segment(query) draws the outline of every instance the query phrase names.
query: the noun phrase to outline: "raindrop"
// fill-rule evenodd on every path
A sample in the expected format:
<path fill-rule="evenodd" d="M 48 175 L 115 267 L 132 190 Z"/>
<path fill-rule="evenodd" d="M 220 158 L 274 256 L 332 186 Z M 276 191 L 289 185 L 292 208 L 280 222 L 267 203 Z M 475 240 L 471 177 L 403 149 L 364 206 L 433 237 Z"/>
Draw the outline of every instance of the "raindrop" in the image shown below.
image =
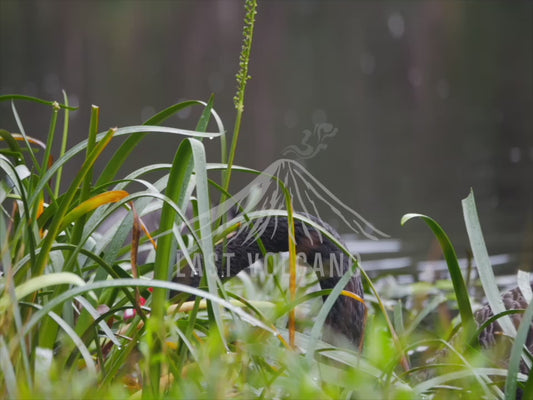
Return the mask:
<path fill-rule="evenodd" d="M 405 30 L 405 25 L 404 18 L 398 13 L 394 13 L 388 17 L 387 23 L 389 31 L 394 38 L 397 39 L 401 38 L 404 34 Z"/>
<path fill-rule="evenodd" d="M 284 123 L 286 127 L 291 129 L 296 127 L 298 123 L 298 114 L 293 110 L 288 110 L 285 112 L 284 119 Z"/>
<path fill-rule="evenodd" d="M 60 85 L 59 80 L 57 75 L 52 73 L 50 73 L 45 76 L 43 86 L 46 93 L 50 95 L 56 95 L 59 91 Z"/>
<path fill-rule="evenodd" d="M 24 94 L 31 95 L 36 95 L 37 93 L 37 87 L 34 82 L 28 81 L 24 86 L 22 90 L 23 95 Z"/>
<path fill-rule="evenodd" d="M 409 69 L 408 75 L 408 79 L 412 86 L 417 87 L 421 86 L 423 77 L 422 78 L 422 73 L 418 68 L 414 67 L 413 67 Z"/>
<path fill-rule="evenodd" d="M 222 73 L 218 71 L 217 71 L 210 73 L 208 77 L 208 83 L 210 91 L 215 93 L 220 92 L 224 89 L 224 78 Z"/>
<path fill-rule="evenodd" d="M 519 147 L 512 147 L 509 152 L 510 161 L 513 163 L 518 163 L 521 159 L 521 151 Z"/>
<path fill-rule="evenodd" d="M 436 89 L 438 96 L 442 98 L 443 99 L 447 99 L 449 96 L 450 89 L 447 81 L 443 79 L 442 79 L 437 82 Z"/>
<path fill-rule="evenodd" d="M 141 114 L 141 121 L 146 121 L 150 118 L 155 114 L 155 110 L 154 107 L 150 106 L 144 106 L 141 111 L 140 116 Z"/>
<path fill-rule="evenodd" d="M 317 109 L 313 111 L 312 116 L 312 120 L 313 124 L 320 124 L 326 122 L 327 119 L 325 111 L 322 109 Z"/>
<path fill-rule="evenodd" d="M 177 114 L 178 118 L 181 119 L 186 119 L 190 116 L 191 112 L 191 107 L 187 107 L 187 108 L 180 110 Z M 185 101 L 185 99 L 179 99 L 179 102 Z"/>
<path fill-rule="evenodd" d="M 69 94 L 67 93 L 69 104 L 72 107 L 79 108 L 79 98 L 77 95 L 73 94 Z M 71 112 L 69 115 L 71 120 L 75 120 L 78 118 L 79 114 L 78 112 Z"/>
<path fill-rule="evenodd" d="M 374 72 L 375 66 L 375 59 L 373 55 L 367 53 L 363 53 L 360 57 L 360 65 L 361 71 L 365 74 L 370 75 Z"/>
<path fill-rule="evenodd" d="M 69 105 L 73 107 L 79 107 L 79 98 L 77 95 L 73 94 L 69 94 L 67 93 L 68 99 L 69 101 Z"/>

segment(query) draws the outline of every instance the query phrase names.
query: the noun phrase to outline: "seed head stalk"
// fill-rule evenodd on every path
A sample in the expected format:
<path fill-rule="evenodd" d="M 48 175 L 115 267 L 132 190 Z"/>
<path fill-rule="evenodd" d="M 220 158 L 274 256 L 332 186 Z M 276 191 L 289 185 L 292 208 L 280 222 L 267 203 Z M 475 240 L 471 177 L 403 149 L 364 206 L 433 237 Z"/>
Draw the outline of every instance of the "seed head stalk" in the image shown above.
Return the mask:
<path fill-rule="evenodd" d="M 248 73 L 255 20 L 255 16 L 257 12 L 257 0 L 246 0 L 245 5 L 246 14 L 245 15 L 243 33 L 243 43 L 239 59 L 239 70 L 236 76 L 237 84 L 237 91 L 234 99 L 234 103 L 237 111 L 232 140 L 231 147 L 228 159 L 227 168 L 224 178 L 224 186 L 225 192 L 228 192 L 231 176 L 241 124 L 242 116 L 244 109 L 244 100 L 245 90 L 247 82 L 251 77 Z M 227 197 L 224 193 L 222 201 Z"/>

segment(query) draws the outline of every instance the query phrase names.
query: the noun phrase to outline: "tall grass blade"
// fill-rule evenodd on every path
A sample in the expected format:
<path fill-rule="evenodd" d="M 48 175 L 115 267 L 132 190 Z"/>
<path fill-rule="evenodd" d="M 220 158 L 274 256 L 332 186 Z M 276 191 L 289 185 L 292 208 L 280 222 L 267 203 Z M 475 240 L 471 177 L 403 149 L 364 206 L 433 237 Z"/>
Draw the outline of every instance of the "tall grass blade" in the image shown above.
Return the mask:
<path fill-rule="evenodd" d="M 476 368 L 474 369 L 465 369 L 444 374 L 428 379 L 415 386 L 415 391 L 419 396 L 423 396 L 424 393 L 436 387 L 461 379 L 471 377 L 473 373 L 477 376 L 484 379 L 478 380 L 481 382 L 486 381 L 490 381 L 486 376 L 500 376 L 504 377 L 507 373 L 507 369 L 491 368 Z M 490 387 L 484 383 L 481 386 L 485 393 L 489 399 L 497 399 L 498 397 L 494 394 L 490 392 Z M 454 392 L 450 392 L 450 394 Z"/>
<path fill-rule="evenodd" d="M 79 186 L 87 173 L 92 167 L 102 152 L 111 140 L 116 131 L 115 129 L 111 129 L 95 147 L 82 166 L 78 174 L 74 179 L 69 189 L 62 200 L 57 212 L 52 220 L 46 236 L 42 243 L 41 250 L 33 267 L 33 275 L 38 276 L 43 275 L 48 259 L 50 250 L 59 232 L 63 220 Z"/>
<path fill-rule="evenodd" d="M 403 225 L 408 221 L 415 218 L 420 218 L 429 226 L 438 240 L 442 249 L 446 261 L 453 285 L 458 305 L 462 323 L 468 343 L 470 343 L 476 328 L 471 306 L 468 292 L 458 261 L 453 245 L 447 235 L 437 222 L 430 217 L 420 214 L 411 213 L 403 216 L 400 223 Z"/>
<path fill-rule="evenodd" d="M 16 300 L 20 300 L 32 293 L 47 287 L 65 284 L 70 285 L 82 286 L 86 283 L 78 275 L 68 272 L 59 272 L 57 273 L 53 273 L 42 276 L 32 278 L 17 286 L 15 289 Z M 0 312 L 3 312 L 8 307 L 10 300 L 9 298 L 4 296 L 0 300 Z"/>
<path fill-rule="evenodd" d="M 506 311 L 500 292 L 497 286 L 493 270 L 483 236 L 477 212 L 473 191 L 471 191 L 467 198 L 462 200 L 462 204 L 465 223 L 472 251 L 477 267 L 482 285 L 489 304 L 494 314 L 500 314 Z M 516 337 L 516 330 L 509 316 L 505 315 L 498 320 L 505 334 L 512 337 Z"/>
<path fill-rule="evenodd" d="M 51 222 L 46 236 L 42 242 L 40 251 L 35 264 L 32 269 L 33 275 L 36 277 L 43 275 L 49 259 L 51 249 L 57 236 L 60 232 L 64 217 L 74 198 L 79 186 L 83 181 L 87 173 L 89 172 L 101 153 L 110 142 L 116 130 L 112 128 L 105 136 L 102 141 L 96 145 L 83 164 L 77 176 L 75 177 L 71 186 L 61 201 L 57 212 Z M 39 343 L 42 348 L 52 348 L 55 341 L 57 331 L 57 327 L 48 319 L 43 325 L 42 329 L 39 336 Z M 58 296 L 59 287 L 53 295 Z"/>
<path fill-rule="evenodd" d="M 61 109 L 75 110 L 79 109 L 76 107 L 72 107 L 67 104 L 59 104 L 55 101 L 49 101 L 45 100 L 35 97 L 23 95 L 13 94 L 7 95 L 0 95 L 0 102 L 3 101 L 23 100 L 52 106 L 58 105 Z"/>
<path fill-rule="evenodd" d="M 507 377 L 505 385 L 505 400 L 514 400 L 516 397 L 517 381 L 517 377 L 520 370 L 520 363 L 523 357 L 525 362 L 530 360 L 522 356 L 524 347 L 526 343 L 533 319 L 533 301 L 528 306 L 523 316 L 511 350 L 511 354 L 509 362 Z"/>
<path fill-rule="evenodd" d="M 517 274 L 517 283 L 520 290 L 525 299 L 528 304 L 532 302 L 533 300 L 533 291 L 530 283 L 531 281 L 529 272 L 521 270 L 519 270 Z"/>
<path fill-rule="evenodd" d="M 27 347 L 22 333 L 23 329 L 22 317 L 17 297 L 14 279 L 15 272 L 11 264 L 11 260 L 8 254 L 5 254 L 2 258 L 2 263 L 4 275 L 4 281 L 0 281 L 2 284 L 4 293 L 0 301 L 7 300 L 11 305 L 11 317 L 15 324 L 16 338 L 12 340 L 14 343 L 17 339 L 20 350 L 20 355 L 22 363 L 22 368 L 19 368 L 19 373 L 23 375 L 29 388 L 33 387 L 32 386 L 30 360 Z M 6 314 L 10 315 L 8 310 L 7 314 L 3 309 L 0 313 L 0 318 L 6 318 Z M 2 218 L 0 218 L 0 230 L 5 231 L 4 223 Z M 0 251 L 8 253 L 8 243 L 6 243 L 6 251 L 2 242 L 2 248 Z M 4 323 L 4 327 L 9 324 Z"/>
<path fill-rule="evenodd" d="M 78 224 L 79 219 L 86 214 L 105 204 L 114 203 L 119 201 L 123 199 L 129 195 L 129 193 L 125 191 L 121 190 L 116 190 L 102 193 L 84 201 L 65 215 L 60 231 L 76 220 Z"/>
<path fill-rule="evenodd" d="M 462 200 L 462 204 L 465 223 L 475 261 L 477 266 L 483 288 L 487 297 L 487 300 L 494 314 L 502 313 L 506 310 L 498 288 L 496 282 L 483 236 L 477 213 L 473 191 L 471 191 L 467 198 Z M 509 317 L 502 317 L 499 321 L 505 334 L 514 337 L 516 334 L 516 330 Z"/>
<path fill-rule="evenodd" d="M 218 137 L 223 133 L 217 132 L 209 132 L 207 133 L 175 128 L 156 126 L 127 126 L 129 127 L 115 128 L 114 138 L 135 134 L 140 132 L 157 133 L 161 133 L 194 137 L 203 138 Z M 86 148 L 88 140 L 86 139 L 69 149 L 62 158 L 57 160 L 42 176 L 34 188 L 35 194 L 29 199 L 33 203 L 38 196 L 39 192 L 43 190 L 45 185 L 53 176 L 61 166 L 65 164 L 75 156 L 81 152 Z M 98 144 L 105 138 L 108 132 L 102 132 L 97 135 L 96 140 Z"/>
<path fill-rule="evenodd" d="M 76 333 L 74 329 L 69 324 L 53 311 L 49 311 L 47 314 L 50 319 L 54 321 L 67 335 L 71 339 L 82 356 L 85 362 L 87 369 L 87 371 L 93 379 L 96 377 L 97 371 L 96 366 L 92 357 L 91 353 L 83 341 Z M 37 308 L 41 307 L 37 305 L 33 305 Z"/>
<path fill-rule="evenodd" d="M 533 398 L 533 374 L 530 373 L 526 382 L 525 386 L 523 390 L 523 398 L 525 399 L 529 399 Z"/>
<path fill-rule="evenodd" d="M 213 238 L 211 230 L 211 217 L 209 195 L 207 179 L 205 149 L 201 142 L 192 138 L 186 141 L 190 144 L 191 153 L 193 157 L 194 165 L 194 171 L 196 179 L 196 194 L 198 205 L 198 219 L 200 235 L 200 245 L 204 260 L 205 276 L 208 286 L 209 292 L 214 295 L 218 294 L 219 286 L 223 294 L 224 291 L 218 278 L 218 273 L 214 263 Z M 225 348 L 227 345 L 224 336 L 224 330 L 219 307 L 211 307 L 213 313 L 218 331 Z"/>
<path fill-rule="evenodd" d="M 95 308 L 93 306 L 90 301 L 79 295 L 76 299 L 82 306 L 84 311 L 86 310 L 88 314 L 92 317 L 94 321 L 98 320 L 101 316 L 101 313 Z M 99 321 L 98 325 L 107 338 L 116 345 L 119 346 L 121 345 L 119 341 L 111 329 L 105 321 Z M 78 329 L 79 324 L 77 324 L 75 329 L 79 330 Z"/>
<path fill-rule="evenodd" d="M 70 110 L 68 109 L 69 103 L 68 97 L 65 91 L 63 90 L 64 103 L 67 108 L 64 109 L 63 131 L 60 150 L 59 158 L 63 157 L 67 147 L 68 140 L 69 122 Z M 58 169 L 55 182 L 56 183 L 54 191 L 54 197 L 57 198 L 61 186 L 62 174 L 63 169 L 62 166 Z"/>
<path fill-rule="evenodd" d="M 247 313 L 239 307 L 234 305 L 230 302 L 208 292 L 203 290 L 186 285 L 173 282 L 154 280 L 149 280 L 128 278 L 111 280 L 88 283 L 82 286 L 72 288 L 64 292 L 59 296 L 52 299 L 38 311 L 34 313 L 29 321 L 24 326 L 24 330 L 23 334 L 26 335 L 32 329 L 53 309 L 64 302 L 86 293 L 108 288 L 134 287 L 145 288 L 159 288 L 187 293 L 193 296 L 197 296 L 218 304 L 236 314 L 244 321 L 253 326 L 258 327 L 275 335 L 279 332 L 248 313 Z"/>
<path fill-rule="evenodd" d="M 20 147 L 14 134 L 11 133 L 4 129 L 0 129 L 0 140 L 5 142 L 9 146 L 10 152 L 9 154 L 15 156 L 18 162 L 24 161 L 24 156 L 21 148 Z M 2 154 L 6 154 L 6 150 L 2 150 Z"/>
<path fill-rule="evenodd" d="M 176 153 L 170 173 L 166 190 L 166 196 L 176 204 L 178 208 L 182 208 L 184 204 L 185 192 L 193 170 L 193 152 L 191 142 L 192 138 L 181 143 Z M 154 268 L 154 279 L 165 280 L 170 279 L 170 265 L 175 265 L 176 244 L 173 235 L 165 234 L 159 239 Z M 150 319 L 151 340 L 151 350 L 155 355 L 162 350 L 162 339 L 157 334 L 159 327 L 163 322 L 167 292 L 164 288 L 154 288 L 152 298 L 152 313 Z M 165 203 L 162 209 L 159 228 L 163 232 L 171 232 L 173 228 L 176 214 L 169 204 Z M 150 383 L 152 396 L 159 394 L 159 382 L 161 370 L 161 360 L 155 359 L 150 365 Z M 197 180 L 202 178 L 197 175 Z"/>
<path fill-rule="evenodd" d="M 295 232 L 293 210 L 292 199 L 290 193 L 286 192 L 285 191 L 289 230 L 288 239 L 290 275 L 289 281 L 290 300 L 291 304 L 295 301 L 296 297 L 297 273 L 296 237 Z M 293 306 L 289 313 L 289 344 L 293 349 L 295 346 L 295 338 L 296 318 L 295 309 Z"/>
<path fill-rule="evenodd" d="M 91 154 L 96 146 L 96 138 L 99 127 L 99 118 L 100 110 L 98 106 L 92 105 L 89 130 L 86 151 L 86 159 Z M 85 172 L 82 180 L 80 193 L 77 197 L 77 202 L 83 204 L 89 197 L 93 183 L 93 165 L 89 166 Z M 83 231 L 86 220 L 86 216 L 84 213 L 79 215 L 79 217 L 74 227 L 71 240 L 73 244 L 79 244 Z"/>
<path fill-rule="evenodd" d="M 0 336 L 0 369 L 3 375 L 3 381 L 5 385 L 9 398 L 19 398 L 18 391 L 17 379 L 15 373 L 15 369 L 10 359 L 9 351 L 3 336 Z"/>
<path fill-rule="evenodd" d="M 151 132 L 140 130 L 126 139 L 126 140 L 115 153 L 107 164 L 100 176 L 96 185 L 101 185 L 113 180 L 120 169 L 131 153 L 144 138 Z M 144 126 L 155 126 L 160 124 L 178 112 L 195 105 L 207 106 L 206 102 L 195 100 L 178 103 L 171 106 L 155 115 L 144 122 Z M 203 137 L 211 137 L 222 136 L 224 129 L 222 122 L 216 112 L 211 107 L 210 111 L 216 120 L 219 129 L 219 133 L 210 135 L 203 135 Z M 206 132 L 207 126 L 204 130 L 196 129 L 200 132 Z"/>
<path fill-rule="evenodd" d="M 51 163 L 51 152 L 56 130 L 57 119 L 60 108 L 58 103 L 54 103 L 50 125 L 47 137 L 47 142 L 46 144 L 42 162 L 41 171 L 45 171 Z"/>
<path fill-rule="evenodd" d="M 19 196 L 22 206 L 22 211 L 23 223 L 19 223 L 19 231 L 12 236 L 17 237 L 18 234 L 24 235 L 29 249 L 29 258 L 33 266 L 35 263 L 35 252 L 36 244 L 35 237 L 33 233 L 33 225 L 31 221 L 32 210 L 29 204 L 25 187 L 22 181 L 29 177 L 29 172 L 27 168 L 24 164 L 17 166 L 13 165 L 9 159 L 0 153 L 0 171 L 3 170 L 10 181 L 10 190 L 14 191 L 15 195 Z"/>
<path fill-rule="evenodd" d="M 324 324 L 329 313 L 333 305 L 344 288 L 355 273 L 357 266 L 357 261 L 342 277 L 335 286 L 324 303 L 316 319 L 310 334 L 310 340 L 306 349 L 306 357 L 309 361 L 313 359 L 315 355 L 315 353 Z"/>
<path fill-rule="evenodd" d="M 41 168 L 33 151 L 29 140 L 27 136 L 19 115 L 16 108 L 14 103 L 12 101 L 11 105 L 12 111 L 16 121 L 17 125 L 24 140 L 25 145 L 29 155 L 38 173 L 41 174 Z"/>

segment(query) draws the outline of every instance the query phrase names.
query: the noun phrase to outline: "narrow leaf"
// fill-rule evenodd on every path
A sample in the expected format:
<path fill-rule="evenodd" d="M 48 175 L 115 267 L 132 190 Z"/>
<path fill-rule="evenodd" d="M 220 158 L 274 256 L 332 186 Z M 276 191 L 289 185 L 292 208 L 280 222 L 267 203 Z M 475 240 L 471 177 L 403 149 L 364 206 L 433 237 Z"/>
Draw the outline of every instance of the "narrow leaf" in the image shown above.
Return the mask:
<path fill-rule="evenodd" d="M 440 243 L 449 271 L 457 300 L 463 326 L 469 344 L 475 330 L 476 326 L 473 315 L 467 288 L 464 280 L 462 274 L 454 248 L 447 235 L 437 222 L 431 218 L 425 215 L 411 213 L 413 214 L 407 214 L 402 217 L 401 224 L 403 225 L 408 221 L 414 218 L 421 218 L 430 228 Z"/>
<path fill-rule="evenodd" d="M 477 213 L 473 191 L 471 191 L 468 197 L 462 200 L 462 204 L 465 223 L 474 258 L 476 263 L 482 285 L 484 289 L 489 304 L 494 314 L 502 313 L 506 310 L 496 282 L 483 236 Z M 512 337 L 516 336 L 516 330 L 509 316 L 503 316 L 499 321 L 504 333 Z"/>
<path fill-rule="evenodd" d="M 531 324 L 533 319 L 533 302 L 528 305 L 528 307 L 523 316 L 511 350 L 511 353 L 505 387 L 505 400 L 516 399 L 517 375 L 520 370 L 520 364 L 524 347 L 531 328 Z"/>
<path fill-rule="evenodd" d="M 83 215 L 84 215 L 103 205 L 116 202 L 121 200 L 129 195 L 129 193 L 123 190 L 116 190 L 103 193 L 95 196 L 85 201 L 66 214 L 63 220 L 63 224 L 60 230 L 62 230 L 71 223 L 75 221 Z"/>

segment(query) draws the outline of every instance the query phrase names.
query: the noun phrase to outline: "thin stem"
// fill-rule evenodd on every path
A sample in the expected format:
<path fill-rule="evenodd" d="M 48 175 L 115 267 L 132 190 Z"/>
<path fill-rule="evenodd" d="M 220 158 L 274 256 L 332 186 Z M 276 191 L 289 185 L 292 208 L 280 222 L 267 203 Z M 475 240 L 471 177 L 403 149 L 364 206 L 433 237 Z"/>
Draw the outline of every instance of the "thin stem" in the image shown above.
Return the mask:
<path fill-rule="evenodd" d="M 224 189 L 228 192 L 231 176 L 232 168 L 234 161 L 238 139 L 240 131 L 242 116 L 244 109 L 244 98 L 247 81 L 251 78 L 248 73 L 252 41 L 255 22 L 255 16 L 257 13 L 257 0 L 246 0 L 245 5 L 246 12 L 245 19 L 245 24 L 243 30 L 243 44 L 239 60 L 240 69 L 236 76 L 238 86 L 236 95 L 234 99 L 235 106 L 237 111 L 233 135 L 226 173 L 224 177 Z M 222 194 L 222 203 L 226 198 L 225 194 Z"/>
<path fill-rule="evenodd" d="M 65 154 L 67 145 L 68 138 L 69 120 L 69 109 L 65 108 L 64 115 L 63 133 L 59 157 L 60 158 Z M 54 195 L 56 198 L 58 197 L 60 188 L 63 168 L 62 165 L 58 170 L 57 174 L 55 187 L 54 191 Z M 68 107 L 69 104 L 67 95 L 65 91 L 63 91 L 64 101 L 66 106 Z"/>

